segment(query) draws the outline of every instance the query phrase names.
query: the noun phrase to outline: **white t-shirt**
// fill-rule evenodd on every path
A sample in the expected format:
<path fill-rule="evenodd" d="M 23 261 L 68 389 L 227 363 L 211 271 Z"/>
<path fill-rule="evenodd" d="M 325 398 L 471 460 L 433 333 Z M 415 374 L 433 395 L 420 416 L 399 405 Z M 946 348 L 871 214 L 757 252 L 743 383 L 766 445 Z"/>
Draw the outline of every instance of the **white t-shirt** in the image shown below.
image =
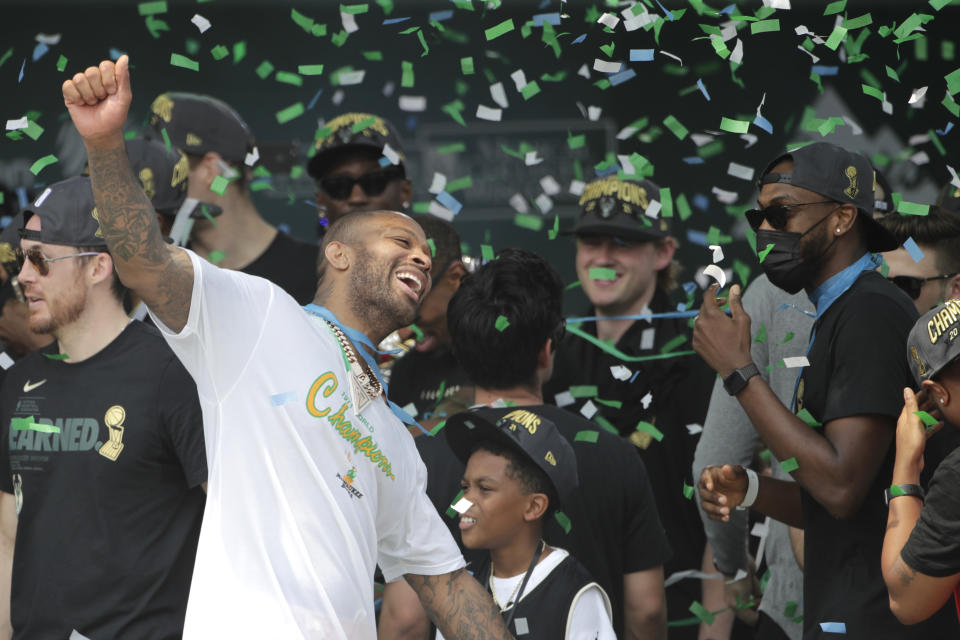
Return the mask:
<path fill-rule="evenodd" d="M 459 550 L 425 493 L 426 471 L 408 431 L 380 397 L 359 416 L 353 413 L 344 359 L 338 341 L 325 322 L 307 313 L 283 290 L 264 279 L 218 268 L 188 251 L 195 275 L 188 322 L 176 335 L 154 317 L 169 344 L 196 382 L 203 413 L 209 475 L 207 500 L 185 623 L 184 638 L 224 638 L 289 639 L 312 638 L 375 639 L 373 576 L 377 563 L 389 582 L 407 573 L 436 576 L 465 566 Z"/>
<path fill-rule="evenodd" d="M 609 599 L 601 587 L 595 583 L 591 583 L 576 596 L 567 617 L 565 640 L 617 640 L 611 621 L 612 611 Z M 554 548 L 552 552 L 540 561 L 535 567 L 520 599 L 521 602 L 570 554 L 565 549 Z M 493 589 L 496 595 L 495 602 L 501 607 L 508 603 L 525 575 L 521 574 L 508 578 L 492 578 Z M 531 623 L 525 619 L 515 618 L 510 631 L 520 640 L 524 637 L 523 629 L 530 629 Z M 443 635 L 437 630 L 436 640 L 444 640 Z"/>

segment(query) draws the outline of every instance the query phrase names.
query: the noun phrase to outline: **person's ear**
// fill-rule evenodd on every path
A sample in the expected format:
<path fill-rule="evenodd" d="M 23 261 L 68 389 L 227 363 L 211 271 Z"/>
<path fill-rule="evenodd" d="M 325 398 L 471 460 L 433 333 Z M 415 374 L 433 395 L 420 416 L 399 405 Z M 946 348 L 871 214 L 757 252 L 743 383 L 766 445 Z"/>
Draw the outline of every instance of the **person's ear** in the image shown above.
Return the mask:
<path fill-rule="evenodd" d="M 960 274 L 956 274 L 947 280 L 947 286 L 945 290 L 945 300 L 960 298 Z"/>
<path fill-rule="evenodd" d="M 410 206 L 407 204 L 412 202 L 412 182 L 408 179 L 404 179 L 401 184 L 401 188 L 400 192 L 401 198 L 401 202 L 405 208 Z"/>
<path fill-rule="evenodd" d="M 547 495 L 542 493 L 533 493 L 528 496 L 527 506 L 524 513 L 524 520 L 527 522 L 532 522 L 543 517 L 549 506 L 549 499 Z"/>
<path fill-rule="evenodd" d="M 852 205 L 846 204 L 835 210 L 837 217 L 837 222 L 835 228 L 835 232 L 837 236 L 845 234 L 853 225 L 858 213 L 857 208 Z"/>
<path fill-rule="evenodd" d="M 461 260 L 454 260 L 447 268 L 443 275 L 443 279 L 447 280 L 454 286 L 454 290 L 458 289 L 464 276 L 466 275 L 466 268 Z"/>
<path fill-rule="evenodd" d="M 94 282 L 98 283 L 104 280 L 108 280 L 112 277 L 113 267 L 112 257 L 107 253 L 99 253 L 91 259 L 90 264 L 91 268 L 89 272 Z"/>
<path fill-rule="evenodd" d="M 338 241 L 330 241 L 324 248 L 324 257 L 326 261 L 330 266 L 339 271 L 344 271 L 350 266 L 351 255 L 349 247 L 345 244 Z"/>
<path fill-rule="evenodd" d="M 675 239 L 669 236 L 656 243 L 656 260 L 654 270 L 659 271 L 666 268 L 673 259 L 677 247 Z"/>
<path fill-rule="evenodd" d="M 923 388 L 927 393 L 928 397 L 933 400 L 937 407 L 941 408 L 949 404 L 950 400 L 950 395 L 949 391 L 944 385 L 937 381 L 933 380 L 925 380 L 921 383 Z"/>
<path fill-rule="evenodd" d="M 540 370 L 550 367 L 552 361 L 551 359 L 554 352 L 553 338 L 547 338 L 537 353 L 537 368 Z"/>

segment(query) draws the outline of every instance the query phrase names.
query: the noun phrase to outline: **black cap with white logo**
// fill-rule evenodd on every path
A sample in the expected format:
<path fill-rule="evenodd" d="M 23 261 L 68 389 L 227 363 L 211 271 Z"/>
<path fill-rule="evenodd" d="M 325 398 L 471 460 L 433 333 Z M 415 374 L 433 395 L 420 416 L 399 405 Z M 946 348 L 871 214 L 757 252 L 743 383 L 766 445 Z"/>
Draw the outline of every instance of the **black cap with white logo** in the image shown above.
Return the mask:
<path fill-rule="evenodd" d="M 152 104 L 147 138 L 162 141 L 164 131 L 172 145 L 189 155 L 201 156 L 208 152 L 216 152 L 227 161 L 236 164 L 242 164 L 255 145 L 254 137 L 246 123 L 235 110 L 225 103 L 210 96 L 180 92 L 168 92 L 157 97 Z"/>
<path fill-rule="evenodd" d="M 50 185 L 34 201 L 24 209 L 24 227 L 20 229 L 20 237 L 48 244 L 72 246 L 106 247 L 106 242 L 102 234 L 89 177 L 78 176 Z M 41 223 L 41 231 L 29 230 L 25 228 L 32 215 L 39 215 Z"/>

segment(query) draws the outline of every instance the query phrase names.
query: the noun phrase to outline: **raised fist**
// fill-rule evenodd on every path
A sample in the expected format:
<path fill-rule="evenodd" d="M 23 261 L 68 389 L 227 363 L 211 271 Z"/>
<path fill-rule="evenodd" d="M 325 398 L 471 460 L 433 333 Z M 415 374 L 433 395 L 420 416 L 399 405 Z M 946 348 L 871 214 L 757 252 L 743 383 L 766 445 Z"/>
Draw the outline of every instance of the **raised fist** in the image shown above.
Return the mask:
<path fill-rule="evenodd" d="M 62 91 L 65 104 L 76 127 L 87 145 L 122 144 L 122 131 L 132 98 L 128 71 L 129 60 L 127 55 L 123 55 L 115 63 L 108 60 L 103 61 L 97 66 L 88 67 L 83 73 L 78 73 L 62 84 Z"/>

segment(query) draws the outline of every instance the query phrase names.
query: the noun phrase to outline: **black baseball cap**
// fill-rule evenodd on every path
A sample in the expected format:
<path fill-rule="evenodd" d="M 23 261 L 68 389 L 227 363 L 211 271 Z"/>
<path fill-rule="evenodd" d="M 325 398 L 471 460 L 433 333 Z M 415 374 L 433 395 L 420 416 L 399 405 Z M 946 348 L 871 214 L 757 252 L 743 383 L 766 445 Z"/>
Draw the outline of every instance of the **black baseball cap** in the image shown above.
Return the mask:
<path fill-rule="evenodd" d="M 659 199 L 660 187 L 649 180 L 631 181 L 618 179 L 615 175 L 589 182 L 585 187 L 579 202 L 581 213 L 573 228 L 564 234 L 614 236 L 625 240 L 646 241 L 667 237 L 670 233 L 670 223 L 658 213 L 656 217 L 647 216 L 646 212 L 651 202 Z"/>
<path fill-rule="evenodd" d="M 908 362 L 917 384 L 934 377 L 960 355 L 960 303 L 960 299 L 951 299 L 922 315 L 913 326 L 908 337 Z"/>
<path fill-rule="evenodd" d="M 106 242 L 102 234 L 89 176 L 78 176 L 50 185 L 29 205 L 24 209 L 23 226 L 20 230 L 20 237 L 48 244 L 75 246 L 106 247 Z M 42 224 L 40 232 L 24 228 L 32 215 L 39 215 Z"/>
<path fill-rule="evenodd" d="M 557 498 L 562 504 L 578 486 L 578 478 L 576 458 L 572 446 L 559 432 L 552 421 L 538 414 L 529 407 L 507 407 L 503 408 L 482 408 L 459 413 L 448 418 L 444 429 L 449 446 L 460 460 L 466 464 L 477 445 L 484 441 L 492 441 L 516 451 L 527 458 L 543 471 L 553 486 Z"/>
<path fill-rule="evenodd" d="M 758 189 L 766 184 L 777 183 L 789 184 L 815 192 L 828 199 L 841 204 L 853 204 L 863 215 L 859 216 L 865 229 L 868 250 L 874 252 L 890 251 L 900 246 L 895 237 L 873 217 L 876 201 L 874 196 L 875 176 L 873 167 L 866 157 L 829 143 L 816 142 L 779 156 L 768 164 L 758 180 Z M 786 159 L 793 160 L 793 172 L 789 174 L 772 173 L 772 168 Z"/>
<path fill-rule="evenodd" d="M 235 110 L 221 100 L 208 96 L 183 92 L 169 92 L 160 95 L 152 102 L 147 138 L 162 141 L 165 130 L 171 144 L 187 154 L 201 156 L 208 152 L 216 152 L 227 161 L 236 164 L 244 164 L 247 154 L 255 147 L 255 140 L 248 126 Z"/>
<path fill-rule="evenodd" d="M 314 155 L 308 161 L 307 168 L 308 174 L 315 179 L 320 179 L 329 171 L 334 160 L 345 151 L 366 150 L 381 154 L 387 144 L 398 154 L 400 168 L 404 167 L 405 157 L 399 135 L 393 125 L 384 118 L 373 114 L 352 112 L 338 116 L 327 122 L 313 148 Z"/>
<path fill-rule="evenodd" d="M 896 206 L 893 198 L 892 189 L 884 173 L 874 165 L 875 186 L 874 184 L 874 205 L 873 214 L 876 216 L 890 215 L 896 213 Z"/>

